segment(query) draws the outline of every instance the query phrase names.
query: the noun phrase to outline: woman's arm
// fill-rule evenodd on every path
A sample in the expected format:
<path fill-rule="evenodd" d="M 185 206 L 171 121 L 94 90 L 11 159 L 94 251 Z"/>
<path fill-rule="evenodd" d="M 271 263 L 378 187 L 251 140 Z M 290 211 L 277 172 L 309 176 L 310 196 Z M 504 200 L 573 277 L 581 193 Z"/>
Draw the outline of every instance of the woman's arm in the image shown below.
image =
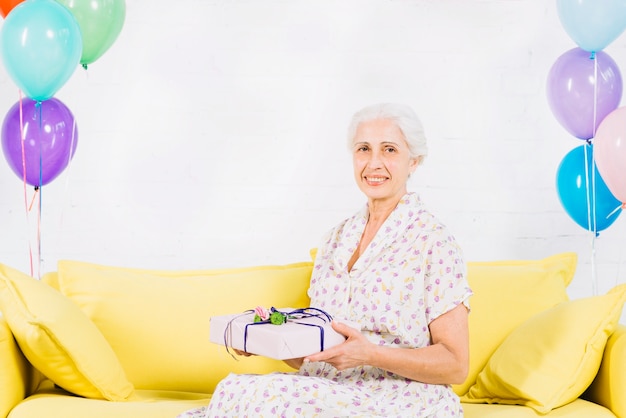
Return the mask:
<path fill-rule="evenodd" d="M 359 331 L 340 323 L 333 322 L 333 328 L 347 337 L 346 343 L 307 357 L 303 361 L 322 361 L 330 364 L 340 370 L 364 365 L 368 365 L 380 368 L 410 379 L 426 383 L 439 384 L 458 384 L 464 381 L 468 373 L 469 359 L 468 309 L 461 303 L 459 306 L 433 320 L 429 326 L 432 342 L 430 346 L 419 348 L 396 348 L 388 346 L 378 346 L 368 341 Z"/>

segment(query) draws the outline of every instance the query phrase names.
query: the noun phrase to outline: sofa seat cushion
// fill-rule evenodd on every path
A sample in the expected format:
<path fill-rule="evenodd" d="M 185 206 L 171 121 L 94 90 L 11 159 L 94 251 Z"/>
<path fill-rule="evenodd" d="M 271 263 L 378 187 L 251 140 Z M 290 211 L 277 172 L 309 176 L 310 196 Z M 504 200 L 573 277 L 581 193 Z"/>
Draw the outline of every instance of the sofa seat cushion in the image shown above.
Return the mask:
<path fill-rule="evenodd" d="M 598 372 L 607 340 L 617 326 L 626 297 L 626 284 L 622 284 L 609 291 L 606 295 L 589 297 L 561 303 L 532 317 L 513 331 L 496 351 L 463 399 L 472 402 L 479 402 L 526 405 L 544 414 L 579 397 L 591 383 Z"/>
<path fill-rule="evenodd" d="M 115 402 L 77 397 L 51 385 L 49 381 L 34 394 L 27 398 L 12 410 L 7 418 L 31 418 L 35 417 L 58 418 L 86 417 L 93 418 L 173 418 L 184 411 L 206 405 L 210 402 L 210 395 L 184 392 L 141 390 L 136 390 L 132 401 L 124 402 Z"/>
<path fill-rule="evenodd" d="M 73 261 L 60 261 L 56 278 L 60 291 L 79 306 L 100 330 L 116 353 L 129 379 L 137 389 L 185 391 L 189 392 L 212 393 L 216 384 L 230 372 L 264 373 L 279 370 L 290 370 L 283 362 L 257 356 L 235 360 L 220 346 L 209 341 L 210 317 L 244 311 L 259 305 L 305 307 L 309 304 L 307 293 L 313 263 L 307 262 L 284 265 L 200 271 L 156 271 L 118 268 Z"/>
<path fill-rule="evenodd" d="M 210 400 L 210 395 L 180 392 L 141 390 L 135 390 L 135 400 L 128 402 L 114 402 L 74 397 L 61 389 L 55 388 L 49 382 L 37 392 L 18 405 L 7 418 L 30 418 L 35 417 L 58 418 L 78 417 L 101 418 L 138 418 L 142 417 L 151 418 L 172 418 L 187 410 L 207 405 Z M 557 418 L 617 418 L 614 414 L 606 408 L 588 401 L 578 399 L 573 402 L 562 407 L 555 409 L 548 415 L 541 415 L 531 408 L 523 406 L 511 405 L 463 404 L 464 418 L 540 418 L 544 417 Z"/>
<path fill-rule="evenodd" d="M 470 301 L 471 311 L 469 318 L 470 348 L 470 363 L 468 377 L 463 384 L 453 386 L 458 395 L 464 395 L 475 382 L 478 374 L 484 367 L 495 350 L 515 328 L 534 315 L 567 300 L 567 288 L 575 273 L 578 256 L 574 253 L 563 253 L 536 260 L 509 260 L 485 262 L 468 262 L 468 281 L 474 293 Z"/>
<path fill-rule="evenodd" d="M 53 288 L 38 280 L 5 265 L 0 265 L 0 308 L 21 350 L 30 363 L 58 385 L 73 393 L 84 397 L 122 401 L 131 398 L 134 388 L 128 380 L 114 352 L 100 331 L 76 305 Z M 11 373 L 11 367 L 6 372 Z"/>
<path fill-rule="evenodd" d="M 609 409 L 594 403 L 582 399 L 578 399 L 570 403 L 559 408 L 553 410 L 547 415 L 539 413 L 533 409 L 525 406 L 514 405 L 484 404 L 471 404 L 463 403 L 464 414 L 464 418 L 569 418 L 617 418 Z"/>

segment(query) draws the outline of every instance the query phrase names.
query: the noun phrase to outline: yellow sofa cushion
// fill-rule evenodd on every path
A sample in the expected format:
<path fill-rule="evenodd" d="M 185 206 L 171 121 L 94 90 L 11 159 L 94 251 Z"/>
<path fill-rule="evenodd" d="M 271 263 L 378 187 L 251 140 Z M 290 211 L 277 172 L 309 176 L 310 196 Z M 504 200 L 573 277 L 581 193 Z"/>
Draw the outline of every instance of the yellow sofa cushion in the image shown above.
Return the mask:
<path fill-rule="evenodd" d="M 68 393 L 52 386 L 46 381 L 41 386 L 37 393 L 24 400 L 11 410 L 10 418 L 174 418 L 188 410 L 208 405 L 210 401 L 210 395 L 189 393 L 174 391 L 156 391 L 136 390 L 132 402 L 114 402 L 67 396 Z"/>
<path fill-rule="evenodd" d="M 529 318 L 568 299 L 566 290 L 574 275 L 578 256 L 574 253 L 562 253 L 536 260 L 509 260 L 485 262 L 467 262 L 468 281 L 474 293 L 471 299 L 471 312 L 469 316 L 470 348 L 470 361 L 468 377 L 462 385 L 454 385 L 455 392 L 459 395 L 465 394 L 471 385 L 475 383 L 478 374 L 484 367 L 494 351 L 515 328 Z"/>
<path fill-rule="evenodd" d="M 159 271 L 121 268 L 74 261 L 60 261 L 56 278 L 60 291 L 80 307 L 102 332 L 117 355 L 129 379 L 137 389 L 158 390 L 177 390 L 189 392 L 212 393 L 217 383 L 230 372 L 263 373 L 278 370 L 289 370 L 283 362 L 259 357 L 242 358 L 238 361 L 231 358 L 223 347 L 209 342 L 209 317 L 245 311 L 259 305 L 305 307 L 309 302 L 307 292 L 313 263 L 307 262 L 286 265 L 200 271 Z"/>
<path fill-rule="evenodd" d="M 517 405 L 491 404 L 477 404 L 463 403 L 464 418 L 569 418 L 616 418 L 616 415 L 610 410 L 598 404 L 579 398 L 568 404 L 554 410 L 548 415 L 541 415 L 531 408 L 521 407 Z"/>
<path fill-rule="evenodd" d="M 469 402 L 479 402 L 526 405 L 543 414 L 577 399 L 593 380 L 600 366 L 606 342 L 618 323 L 626 296 L 626 283 L 615 288 L 605 295 L 564 302 L 534 316 L 515 329 L 495 352 L 464 399 Z"/>
<path fill-rule="evenodd" d="M 0 389 L 0 417 L 6 417 L 11 410 L 13 406 L 18 404 L 26 396 L 26 390 L 25 383 L 28 378 L 27 371 L 24 365 L 24 359 L 20 350 L 16 343 L 10 327 L 0 312 L 0 354 L 0 371 Z"/>
<path fill-rule="evenodd" d="M 126 378 L 123 370 L 112 349 L 98 329 L 76 305 L 46 284 L 7 266 L 0 265 L 0 308 L 8 323 L 14 336 L 26 358 L 38 369 L 58 385 L 68 391 L 85 397 L 118 401 L 126 400 L 133 394 L 134 388 Z"/>

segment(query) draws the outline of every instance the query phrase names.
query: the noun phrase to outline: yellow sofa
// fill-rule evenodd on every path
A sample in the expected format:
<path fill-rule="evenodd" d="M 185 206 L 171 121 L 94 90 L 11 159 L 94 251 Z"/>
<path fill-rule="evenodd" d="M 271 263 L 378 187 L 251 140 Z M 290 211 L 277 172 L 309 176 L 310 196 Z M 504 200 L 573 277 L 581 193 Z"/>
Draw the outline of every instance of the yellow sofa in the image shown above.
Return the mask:
<path fill-rule="evenodd" d="M 188 409 L 207 404 L 218 381 L 231 372 L 264 373 L 290 369 L 281 362 L 259 357 L 233 359 L 222 347 L 209 342 L 210 316 L 243 311 L 257 306 L 306 307 L 309 303 L 306 292 L 312 269 L 311 261 L 284 265 L 200 271 L 157 271 L 105 266 L 75 261 L 60 261 L 57 270 L 37 281 L 10 267 L 0 264 L 0 417 L 20 418 L 125 417 L 171 418 Z M 468 263 L 468 278 L 474 290 L 470 320 L 471 369 L 466 382 L 453 388 L 462 397 L 466 418 L 515 417 L 626 417 L 626 326 L 617 324 L 626 294 L 625 284 L 604 295 L 569 301 L 565 290 L 576 268 L 576 254 L 564 253 L 542 259 Z"/>

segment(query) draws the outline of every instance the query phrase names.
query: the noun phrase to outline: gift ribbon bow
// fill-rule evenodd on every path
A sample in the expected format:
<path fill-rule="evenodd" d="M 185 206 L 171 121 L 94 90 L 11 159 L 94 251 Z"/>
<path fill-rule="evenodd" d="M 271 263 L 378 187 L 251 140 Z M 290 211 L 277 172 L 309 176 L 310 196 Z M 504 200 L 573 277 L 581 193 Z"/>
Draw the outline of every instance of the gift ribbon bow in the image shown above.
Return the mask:
<path fill-rule="evenodd" d="M 289 321 L 301 325 L 316 327 L 320 330 L 320 351 L 324 351 L 324 329 L 322 325 L 300 322 L 298 320 L 310 318 L 318 318 L 322 320 L 325 325 L 333 319 L 331 315 L 321 309 L 310 307 L 297 309 L 287 312 L 282 312 L 272 307 L 270 310 L 270 316 L 268 319 L 246 324 L 244 331 L 244 352 L 247 352 L 247 348 L 248 330 L 250 326 L 271 324 L 274 325 L 280 325 Z M 232 322 L 241 316 L 241 314 L 229 321 L 224 332 L 224 344 L 228 353 L 235 359 L 237 358 L 230 353 L 227 335 L 229 334 Z M 246 310 L 242 315 L 253 314 L 255 310 Z M 280 322 L 275 318 L 281 318 Z M 271 319 L 273 315 L 274 320 Z"/>

